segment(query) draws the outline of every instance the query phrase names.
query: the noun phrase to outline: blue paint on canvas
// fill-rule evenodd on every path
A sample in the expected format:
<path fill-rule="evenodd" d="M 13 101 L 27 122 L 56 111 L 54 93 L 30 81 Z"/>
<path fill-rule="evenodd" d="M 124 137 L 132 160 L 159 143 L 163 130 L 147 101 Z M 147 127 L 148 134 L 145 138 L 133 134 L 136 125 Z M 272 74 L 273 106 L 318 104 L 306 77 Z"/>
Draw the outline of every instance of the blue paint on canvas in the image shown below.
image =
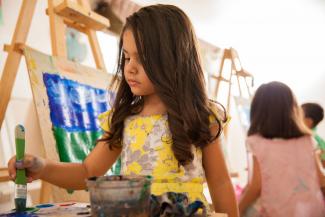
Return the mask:
<path fill-rule="evenodd" d="M 43 76 L 43 80 L 46 87 L 49 103 L 51 120 L 54 126 L 57 127 L 62 128 L 69 132 L 94 131 L 101 130 L 97 119 L 98 115 L 108 110 L 110 107 L 109 102 L 115 99 L 115 94 L 110 91 L 92 87 L 92 86 L 79 83 L 65 78 L 56 74 L 44 73 Z"/>

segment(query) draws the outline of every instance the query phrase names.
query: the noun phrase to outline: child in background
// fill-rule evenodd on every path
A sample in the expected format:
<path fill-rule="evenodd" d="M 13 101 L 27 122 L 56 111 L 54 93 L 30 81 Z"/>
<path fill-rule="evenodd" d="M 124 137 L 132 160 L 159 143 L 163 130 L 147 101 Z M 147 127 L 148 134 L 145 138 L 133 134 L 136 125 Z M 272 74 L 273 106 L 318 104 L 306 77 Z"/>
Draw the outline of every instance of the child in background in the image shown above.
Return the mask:
<path fill-rule="evenodd" d="M 321 158 L 323 167 L 325 167 L 325 142 L 317 133 L 316 126 L 322 121 L 324 117 L 324 111 L 322 107 L 319 104 L 315 103 L 305 103 L 301 105 L 304 115 L 304 121 L 307 127 L 313 130 L 314 138 L 317 142 L 318 147 L 321 151 Z"/>
<path fill-rule="evenodd" d="M 205 89 L 203 73 L 199 59 L 194 31 L 190 21 L 184 12 L 175 6 L 167 5 L 156 5 L 145 7 L 128 17 L 121 36 L 119 48 L 120 52 L 117 73 L 114 80 L 119 82 L 115 102 L 111 110 L 101 116 L 101 124 L 106 133 L 87 157 L 82 164 L 55 162 L 29 155 L 25 159 L 22 165 L 15 165 L 15 156 L 8 163 L 10 176 L 14 179 L 17 167 L 28 169 L 29 181 L 41 179 L 64 188 L 73 189 L 86 189 L 85 178 L 104 175 L 117 159 L 121 155 L 121 175 L 137 174 L 153 176 L 152 194 L 159 195 L 169 192 L 186 193 L 191 201 L 198 200 L 206 202 L 203 193 L 203 182 L 207 181 L 214 207 L 216 212 L 227 213 L 229 217 L 239 216 L 233 188 L 226 166 L 219 139 L 225 117 L 222 111 L 215 104 L 208 100 Z"/>
<path fill-rule="evenodd" d="M 325 209 L 321 190 L 321 186 L 325 186 L 325 178 L 320 169 L 321 166 L 314 148 L 313 139 L 309 130 L 303 123 L 302 115 L 299 108 L 294 95 L 288 86 L 279 82 L 271 82 L 266 84 L 261 85 L 257 90 L 251 104 L 250 118 L 251 124 L 248 132 L 247 145 L 249 161 L 249 178 L 248 183 L 240 199 L 239 206 L 241 216 L 294 217 L 321 217 L 325 216 Z"/>

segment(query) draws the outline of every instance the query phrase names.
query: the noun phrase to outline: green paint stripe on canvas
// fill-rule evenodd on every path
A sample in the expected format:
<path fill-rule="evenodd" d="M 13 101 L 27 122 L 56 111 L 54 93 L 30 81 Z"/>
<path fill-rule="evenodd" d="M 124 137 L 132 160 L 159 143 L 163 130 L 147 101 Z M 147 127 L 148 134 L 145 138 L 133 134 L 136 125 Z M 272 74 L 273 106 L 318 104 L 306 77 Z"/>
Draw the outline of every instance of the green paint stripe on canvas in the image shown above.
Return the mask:
<path fill-rule="evenodd" d="M 61 162 L 82 162 L 90 152 L 95 146 L 96 140 L 102 135 L 102 131 L 92 132 L 93 131 L 81 132 L 76 132 L 72 133 L 68 132 L 61 128 L 54 127 L 53 130 L 56 141 L 57 148 L 59 156 Z M 121 169 L 121 159 L 119 158 L 116 163 L 115 162 L 108 174 L 120 175 Z"/>
<path fill-rule="evenodd" d="M 63 162 L 82 162 L 94 147 L 97 139 L 102 135 L 102 131 L 97 131 L 93 132 L 91 131 L 70 133 L 61 128 L 54 127 L 54 130 L 53 130 L 56 141 L 57 149 L 59 153 L 60 161 Z"/>

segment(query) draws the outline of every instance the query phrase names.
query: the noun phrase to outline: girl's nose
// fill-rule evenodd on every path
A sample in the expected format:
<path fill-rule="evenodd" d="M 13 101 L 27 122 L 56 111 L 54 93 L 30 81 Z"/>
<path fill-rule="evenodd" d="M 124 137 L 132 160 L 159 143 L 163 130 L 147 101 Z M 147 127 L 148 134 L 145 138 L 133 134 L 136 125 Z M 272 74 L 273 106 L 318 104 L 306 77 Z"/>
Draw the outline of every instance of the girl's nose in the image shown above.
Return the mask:
<path fill-rule="evenodd" d="M 137 73 L 137 69 L 136 64 L 132 63 L 132 61 L 131 61 L 129 62 L 128 62 L 125 68 L 126 71 L 131 74 L 136 74 Z"/>
<path fill-rule="evenodd" d="M 136 74 L 137 73 L 137 69 L 134 67 L 132 67 L 129 71 L 130 74 Z"/>

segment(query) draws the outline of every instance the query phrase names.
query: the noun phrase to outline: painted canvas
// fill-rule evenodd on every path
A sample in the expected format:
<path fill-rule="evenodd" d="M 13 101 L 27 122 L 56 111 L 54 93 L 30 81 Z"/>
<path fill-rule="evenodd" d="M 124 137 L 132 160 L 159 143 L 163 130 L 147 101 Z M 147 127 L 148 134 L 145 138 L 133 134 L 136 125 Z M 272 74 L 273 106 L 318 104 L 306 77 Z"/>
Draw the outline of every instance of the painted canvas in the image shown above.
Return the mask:
<path fill-rule="evenodd" d="M 241 127 L 245 133 L 246 134 L 249 128 L 250 124 L 250 109 L 251 99 L 249 98 L 242 97 L 238 96 L 234 96 L 235 106 L 236 104 L 236 109 L 238 113 L 239 119 L 241 126 Z"/>
<path fill-rule="evenodd" d="M 98 124 L 97 118 L 99 114 L 104 112 L 109 109 L 108 101 L 115 96 L 113 93 L 100 88 L 96 88 L 89 85 L 82 84 L 76 81 L 68 79 L 60 75 L 43 72 L 43 81 L 46 89 L 49 102 L 50 116 L 53 126 L 52 130 L 55 138 L 60 160 L 64 162 L 82 162 L 85 157 L 89 154 L 89 151 L 93 149 L 96 140 L 103 134 Z"/>
<path fill-rule="evenodd" d="M 86 59 L 87 55 L 87 48 L 86 43 L 85 43 L 81 40 L 82 38 L 82 36 L 80 32 L 72 28 L 69 28 L 68 26 L 66 33 L 66 40 L 67 54 L 67 58 L 72 61 L 81 63 L 82 62 Z"/>
<path fill-rule="evenodd" d="M 27 47 L 24 52 L 28 70 L 35 104 L 40 126 L 46 157 L 55 161 L 72 162 L 82 162 L 84 159 L 95 146 L 95 142 L 103 133 L 100 127 L 97 117 L 99 114 L 109 110 L 116 94 L 108 89 L 112 76 L 105 72 L 92 68 L 81 65 L 77 63 L 56 57 L 50 56 Z M 62 194 L 67 194 L 56 189 L 54 193 L 54 199 L 58 201 L 62 201 Z M 68 197 L 63 200 L 73 199 Z"/>

